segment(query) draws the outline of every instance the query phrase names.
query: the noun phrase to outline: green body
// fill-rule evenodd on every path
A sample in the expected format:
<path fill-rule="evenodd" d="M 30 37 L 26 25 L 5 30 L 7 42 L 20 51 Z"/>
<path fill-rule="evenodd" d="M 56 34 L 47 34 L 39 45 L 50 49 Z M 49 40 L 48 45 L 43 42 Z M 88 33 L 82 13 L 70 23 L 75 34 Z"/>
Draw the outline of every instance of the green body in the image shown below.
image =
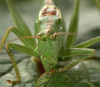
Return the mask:
<path fill-rule="evenodd" d="M 63 21 L 62 16 L 60 11 L 54 4 L 50 2 L 50 4 L 48 3 L 45 4 L 44 7 L 40 10 L 39 15 L 36 21 L 35 26 L 35 35 L 37 35 L 43 37 L 43 39 L 37 39 L 37 43 L 36 43 L 37 45 L 36 50 L 39 54 L 40 52 L 40 57 L 45 69 L 47 70 L 45 71 L 50 71 L 50 68 L 56 64 L 57 64 L 57 60 L 59 55 L 59 50 L 60 52 L 61 48 L 64 48 L 64 41 L 65 43 L 64 35 L 59 35 L 59 37 L 56 37 L 50 38 L 50 34 L 51 35 L 55 33 L 62 32 L 66 32 L 66 31 Z M 53 14 L 53 12 L 54 10 L 55 14 Z"/>
<path fill-rule="evenodd" d="M 24 45 L 20 45 L 12 43 L 7 43 L 6 46 L 7 52 L 11 59 L 15 70 L 17 80 L 13 81 L 8 80 L 7 79 L 8 83 L 15 84 L 20 82 L 21 80 L 20 73 L 13 55 L 10 49 L 12 48 L 13 49 L 26 54 L 40 58 L 45 69 L 45 71 L 49 72 L 54 65 L 57 64 L 57 61 L 59 57 L 63 59 L 74 56 L 79 56 L 79 59 L 76 59 L 76 61 L 72 62 L 65 67 L 66 70 L 70 69 L 73 66 L 83 61 L 93 57 L 95 53 L 95 50 L 86 48 L 100 41 L 100 36 L 96 37 L 77 45 L 75 45 L 77 35 L 67 35 L 67 39 L 63 36 L 65 35 L 58 34 L 60 35 L 56 35 L 51 38 L 50 37 L 52 34 L 60 32 L 66 32 L 66 31 L 63 19 L 60 11 L 54 4 L 52 0 L 45 0 L 45 3 L 42 9 L 40 10 L 39 15 L 36 21 L 34 32 L 35 30 L 35 35 L 38 36 L 42 37 L 42 39 L 36 39 L 36 41 L 32 38 L 25 39 L 21 39 L 21 40 Z M 16 10 L 12 2 L 12 0 L 6 0 L 6 2 L 8 6 L 14 21 L 15 25 L 15 27 L 10 27 L 6 32 L 1 42 L 0 46 L 0 50 L 1 50 L 10 32 L 11 31 L 16 34 L 19 38 L 23 37 L 32 36 L 30 30 L 21 18 L 17 11 Z M 75 0 L 76 2 L 75 8 L 72 17 L 69 29 L 69 33 L 77 34 L 78 19 L 79 9 L 79 4 L 80 0 Z"/>
<path fill-rule="evenodd" d="M 41 32 L 43 39 L 37 39 L 37 50 L 40 54 L 41 55 L 40 57 L 44 66 L 47 72 L 48 71 L 50 70 L 50 67 L 54 66 L 57 62 L 58 57 L 59 55 L 59 51 L 60 51 L 63 46 L 64 48 L 64 35 L 59 35 L 59 37 L 55 38 L 50 38 L 50 34 L 51 35 L 58 32 L 65 32 L 64 26 L 62 24 L 62 19 L 58 16 L 51 15 L 53 16 L 48 16 L 42 17 L 39 21 L 38 19 L 38 23 L 37 26 L 39 27 L 34 29 L 38 30 L 40 34 Z M 48 28 L 48 24 L 47 24 L 50 18 L 51 18 L 51 20 L 53 24 L 51 25 L 50 26 L 50 30 L 51 30 L 48 35 L 45 35 L 46 30 L 46 28 L 48 32 L 47 26 Z"/>

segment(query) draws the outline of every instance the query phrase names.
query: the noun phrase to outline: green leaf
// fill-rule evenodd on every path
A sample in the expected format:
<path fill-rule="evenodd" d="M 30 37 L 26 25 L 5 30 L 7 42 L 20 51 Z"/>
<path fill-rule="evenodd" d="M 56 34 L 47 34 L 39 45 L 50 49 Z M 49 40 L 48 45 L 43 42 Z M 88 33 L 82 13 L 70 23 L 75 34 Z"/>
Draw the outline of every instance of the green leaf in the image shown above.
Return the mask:
<path fill-rule="evenodd" d="M 23 20 L 20 16 L 15 7 L 14 8 L 13 0 L 5 0 L 8 6 L 8 7 L 13 19 L 15 27 L 17 28 L 21 36 L 25 37 L 26 36 L 32 36 L 31 32 Z M 22 42 L 25 43 L 25 46 L 27 41 L 28 44 L 27 45 L 31 47 L 35 48 L 35 43 L 33 39 L 31 38 L 29 38 L 24 41 L 23 39 Z"/>
<path fill-rule="evenodd" d="M 41 76 L 43 77 L 40 77 L 37 81 L 37 87 L 99 87 L 100 85 L 100 66 L 99 68 L 100 64 L 100 60 L 99 62 L 94 60 L 89 60 L 89 61 L 82 63 L 79 64 L 75 66 L 67 71 L 63 71 L 63 68 L 59 70 L 58 70 L 52 74 L 53 73 L 46 73 Z"/>
<path fill-rule="evenodd" d="M 75 36 L 77 35 L 78 25 L 79 14 L 79 10 L 80 0 L 75 0 L 76 4 L 74 10 L 71 20 L 68 33 L 70 33 L 77 34 L 76 35 L 72 35 L 68 35 L 67 40 L 66 44 L 67 42 L 67 48 L 70 48 L 74 46 L 76 42 L 76 37 L 78 36 Z"/>
<path fill-rule="evenodd" d="M 13 50 L 15 52 L 13 52 L 16 57 L 14 58 L 17 60 L 19 68 L 21 75 L 22 79 L 21 77 L 21 83 L 19 83 L 13 86 L 12 87 L 35 87 L 35 80 L 36 80 L 38 76 L 37 71 L 36 64 L 32 56 L 30 59 L 29 56 L 26 55 L 15 51 Z M 16 79 L 15 72 L 13 68 L 13 67 L 12 63 L 10 59 L 4 50 L 3 51 L 1 56 L 0 54 L 0 87 L 11 87 L 11 83 L 10 85 L 9 82 L 8 84 L 6 80 L 15 80 Z"/>

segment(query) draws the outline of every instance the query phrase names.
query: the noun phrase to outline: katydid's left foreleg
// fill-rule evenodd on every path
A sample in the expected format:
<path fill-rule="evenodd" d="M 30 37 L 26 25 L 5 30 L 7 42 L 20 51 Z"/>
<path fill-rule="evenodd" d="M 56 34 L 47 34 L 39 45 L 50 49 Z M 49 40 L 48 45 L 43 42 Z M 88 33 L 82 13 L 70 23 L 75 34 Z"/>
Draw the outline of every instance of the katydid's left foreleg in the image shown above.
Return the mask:
<path fill-rule="evenodd" d="M 93 57 L 95 53 L 95 50 L 94 49 L 80 48 L 69 48 L 60 52 L 60 56 L 65 58 L 69 57 L 78 56 L 80 57 L 73 62 L 65 67 L 66 70 L 70 69 L 70 68 L 79 63 L 85 60 L 89 59 Z"/>
<path fill-rule="evenodd" d="M 39 55 L 39 54 L 35 52 L 35 54 L 33 49 L 29 47 L 16 44 L 11 43 L 7 43 L 6 45 L 6 49 L 9 56 L 10 57 L 13 64 L 14 70 L 15 68 L 16 77 L 17 79 L 15 81 L 7 80 L 8 83 L 13 84 L 19 83 L 21 79 L 20 73 L 18 67 L 16 63 L 16 59 L 15 61 L 14 56 L 10 49 L 12 48 L 13 49 L 26 54 L 38 57 Z"/>

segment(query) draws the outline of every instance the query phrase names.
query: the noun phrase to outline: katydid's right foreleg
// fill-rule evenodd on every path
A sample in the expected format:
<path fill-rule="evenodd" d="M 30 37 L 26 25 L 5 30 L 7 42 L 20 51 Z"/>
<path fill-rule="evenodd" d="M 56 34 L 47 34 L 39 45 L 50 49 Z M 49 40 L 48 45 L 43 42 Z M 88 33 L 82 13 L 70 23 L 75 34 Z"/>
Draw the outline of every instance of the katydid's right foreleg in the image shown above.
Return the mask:
<path fill-rule="evenodd" d="M 15 81 L 7 80 L 8 83 L 13 84 L 19 83 L 21 79 L 20 73 L 18 67 L 16 63 L 16 59 L 15 61 L 14 56 L 10 49 L 13 49 L 26 54 L 38 57 L 39 55 L 39 54 L 35 52 L 35 54 L 33 49 L 29 47 L 16 44 L 11 43 L 7 43 L 6 45 L 6 49 L 9 56 L 10 57 L 13 64 L 13 66 L 15 70 L 16 76 L 17 79 Z"/>
<path fill-rule="evenodd" d="M 8 54 L 11 59 L 11 60 L 13 64 L 14 70 L 15 68 L 16 77 L 17 79 L 15 81 L 7 80 L 8 83 L 13 84 L 19 83 L 21 78 L 20 73 L 18 67 L 16 63 L 16 59 L 15 61 L 14 56 L 9 48 L 9 44 L 7 42 L 6 49 Z"/>

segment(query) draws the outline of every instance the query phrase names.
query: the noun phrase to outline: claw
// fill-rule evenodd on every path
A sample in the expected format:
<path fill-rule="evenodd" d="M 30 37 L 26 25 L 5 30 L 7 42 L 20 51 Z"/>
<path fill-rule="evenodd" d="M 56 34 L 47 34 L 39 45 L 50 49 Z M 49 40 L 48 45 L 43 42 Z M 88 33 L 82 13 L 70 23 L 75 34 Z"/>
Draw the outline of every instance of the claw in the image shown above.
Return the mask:
<path fill-rule="evenodd" d="M 17 81 L 6 80 L 9 84 L 13 84 L 13 85 L 17 83 L 20 83 L 20 81 L 15 80 Z"/>

